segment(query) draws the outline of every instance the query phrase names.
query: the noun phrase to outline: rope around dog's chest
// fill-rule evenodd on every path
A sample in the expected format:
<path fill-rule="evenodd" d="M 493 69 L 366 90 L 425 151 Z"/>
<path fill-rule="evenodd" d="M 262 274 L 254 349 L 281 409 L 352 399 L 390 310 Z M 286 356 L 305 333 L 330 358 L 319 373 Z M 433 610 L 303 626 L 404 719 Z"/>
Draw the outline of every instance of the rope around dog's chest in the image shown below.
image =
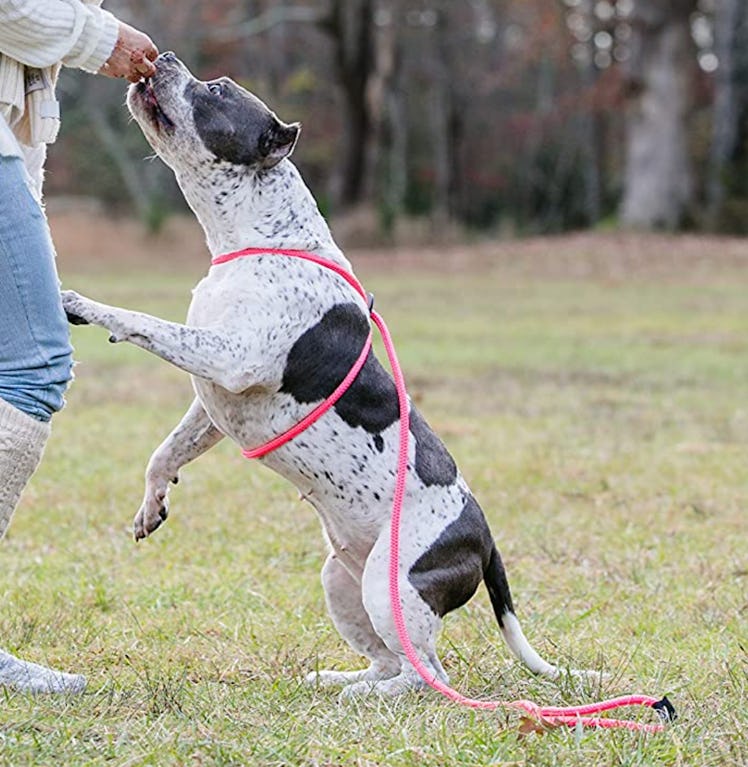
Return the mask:
<path fill-rule="evenodd" d="M 485 701 L 468 698 L 435 678 L 422 662 L 411 642 L 401 605 L 399 562 L 400 538 L 400 524 L 407 477 L 410 424 L 408 394 L 391 335 L 383 319 L 373 308 L 373 300 L 355 276 L 337 263 L 303 250 L 262 248 L 248 248 L 219 256 L 211 260 L 214 266 L 228 263 L 241 258 L 274 255 L 305 260 L 333 272 L 344 280 L 362 297 L 369 307 L 371 319 L 379 329 L 392 371 L 397 393 L 400 418 L 398 456 L 390 534 L 389 586 L 391 607 L 398 637 L 406 657 L 427 684 L 454 702 L 473 708 L 492 710 L 502 708 L 522 711 L 541 725 L 552 726 L 579 726 L 605 728 L 619 728 L 650 733 L 663 731 L 665 723 L 675 718 L 675 711 L 667 698 L 658 699 L 644 695 L 631 695 L 577 707 L 541 707 L 530 701 Z M 241 451 L 246 458 L 261 458 L 295 438 L 319 419 L 341 398 L 355 381 L 371 350 L 372 336 L 371 331 L 358 358 L 345 378 L 325 400 L 294 426 L 260 446 Z M 635 705 L 649 707 L 657 711 L 663 721 L 656 724 L 591 716 L 622 707 Z"/>

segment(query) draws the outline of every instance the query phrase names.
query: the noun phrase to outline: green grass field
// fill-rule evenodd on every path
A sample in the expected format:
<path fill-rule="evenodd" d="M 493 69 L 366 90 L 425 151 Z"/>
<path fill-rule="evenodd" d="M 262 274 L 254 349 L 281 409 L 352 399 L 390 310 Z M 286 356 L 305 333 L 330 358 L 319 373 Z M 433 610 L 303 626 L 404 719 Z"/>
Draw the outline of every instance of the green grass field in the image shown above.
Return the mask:
<path fill-rule="evenodd" d="M 90 688 L 82 698 L 61 700 L 4 693 L 0 715 L 1 765 L 505 765 L 746 765 L 748 754 L 748 244 L 731 244 L 730 258 L 718 240 L 684 248 L 679 240 L 627 241 L 584 239 L 502 247 L 501 254 L 453 260 L 446 269 L 434 260 L 362 258 L 356 266 L 393 331 L 414 400 L 451 449 L 486 513 L 506 563 L 520 618 L 531 641 L 548 659 L 609 672 L 603 685 L 538 680 L 509 659 L 482 588 L 468 606 L 447 618 L 439 645 L 454 686 L 470 695 L 565 705 L 631 692 L 669 694 L 681 719 L 663 735 L 563 730 L 521 738 L 516 715 L 464 711 L 430 693 L 340 705 L 334 692 L 304 688 L 300 679 L 316 667 L 358 668 L 360 661 L 342 644 L 326 615 L 318 574 L 325 554 L 317 519 L 292 488 L 224 442 L 189 468 L 171 494 L 171 517 L 153 538 L 135 546 L 130 533 L 148 457 L 192 400 L 188 377 L 133 347 L 108 345 L 105 331 L 76 327 L 77 376 L 40 468 L 2 545 L 0 640 L 21 656 L 88 674 Z M 181 320 L 201 267 L 172 263 L 154 270 L 120 264 L 62 266 L 65 285 L 97 298 Z M 638 257 L 618 260 L 622 248 Z"/>

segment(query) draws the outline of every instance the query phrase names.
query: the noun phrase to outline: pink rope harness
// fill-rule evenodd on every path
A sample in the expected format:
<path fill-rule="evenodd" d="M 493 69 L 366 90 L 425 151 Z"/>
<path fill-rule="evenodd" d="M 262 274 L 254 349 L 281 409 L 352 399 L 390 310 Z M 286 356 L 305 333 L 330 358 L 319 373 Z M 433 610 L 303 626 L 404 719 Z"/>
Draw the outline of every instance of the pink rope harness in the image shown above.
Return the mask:
<path fill-rule="evenodd" d="M 501 708 L 521 711 L 544 727 L 579 726 L 599 728 L 619 728 L 649 733 L 662 732 L 666 723 L 676 718 L 675 711 L 666 697 L 660 700 L 646 695 L 631 695 L 575 707 L 541 707 L 530 701 L 487 701 L 468 698 L 437 679 L 421 660 L 411 642 L 402 610 L 399 567 L 400 525 L 407 475 L 410 425 L 408 395 L 402 371 L 389 330 L 383 319 L 372 307 L 373 301 L 356 277 L 337 263 L 303 250 L 264 248 L 249 248 L 219 256 L 212 260 L 212 265 L 220 265 L 245 257 L 274 255 L 302 259 L 330 270 L 345 280 L 367 302 L 372 320 L 380 332 L 392 371 L 397 393 L 400 415 L 399 449 L 390 533 L 389 589 L 391 606 L 397 634 L 406 657 L 421 677 L 428 685 L 454 702 L 474 709 L 495 710 Z M 371 350 L 372 336 L 370 332 L 360 355 L 347 375 L 329 397 L 291 428 L 260 446 L 241 451 L 246 458 L 260 458 L 275 450 L 296 437 L 320 418 L 341 398 L 356 379 Z M 656 710 L 662 721 L 656 724 L 592 716 L 625 706 L 644 706 Z"/>

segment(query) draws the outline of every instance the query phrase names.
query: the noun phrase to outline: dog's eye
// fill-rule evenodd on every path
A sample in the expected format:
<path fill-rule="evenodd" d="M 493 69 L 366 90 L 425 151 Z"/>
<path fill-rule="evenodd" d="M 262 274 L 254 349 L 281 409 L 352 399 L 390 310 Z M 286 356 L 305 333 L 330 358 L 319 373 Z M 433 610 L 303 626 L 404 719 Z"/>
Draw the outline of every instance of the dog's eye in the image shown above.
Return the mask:
<path fill-rule="evenodd" d="M 209 91 L 214 95 L 221 96 L 223 95 L 223 85 L 220 83 L 209 83 L 208 86 Z"/>

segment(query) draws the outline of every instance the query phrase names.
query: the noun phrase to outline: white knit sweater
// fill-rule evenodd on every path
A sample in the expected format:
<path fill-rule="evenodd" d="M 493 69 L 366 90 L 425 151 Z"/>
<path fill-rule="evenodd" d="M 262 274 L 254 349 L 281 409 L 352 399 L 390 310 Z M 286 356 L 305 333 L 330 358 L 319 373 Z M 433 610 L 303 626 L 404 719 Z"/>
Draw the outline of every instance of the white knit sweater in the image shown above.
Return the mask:
<path fill-rule="evenodd" d="M 98 7 L 102 0 L 0 0 L 0 156 L 24 156 L 27 149 L 53 142 L 59 129 L 59 106 L 53 93 L 60 64 L 96 73 L 111 55 L 118 36 L 118 22 L 111 14 Z"/>

